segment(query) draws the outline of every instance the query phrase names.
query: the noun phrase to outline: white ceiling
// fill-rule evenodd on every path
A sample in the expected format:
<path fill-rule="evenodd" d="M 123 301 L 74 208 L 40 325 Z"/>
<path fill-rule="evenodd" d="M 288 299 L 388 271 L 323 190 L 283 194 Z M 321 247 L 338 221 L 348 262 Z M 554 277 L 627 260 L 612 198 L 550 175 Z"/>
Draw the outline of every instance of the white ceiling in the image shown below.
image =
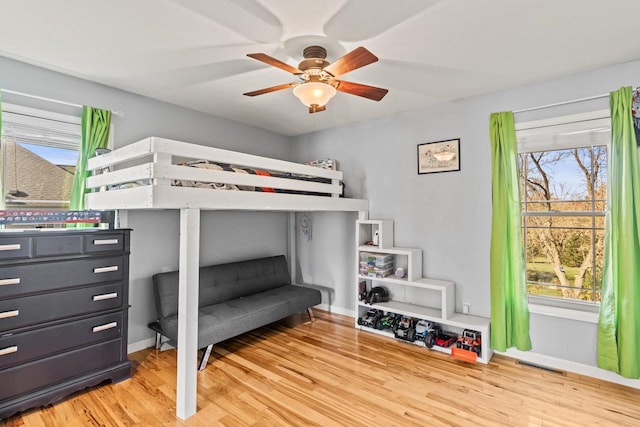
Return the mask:
<path fill-rule="evenodd" d="M 113 0 L 100 2 L 81 0 L 0 0 L 2 20 L 0 27 L 0 55 L 283 134 L 296 135 L 422 107 L 640 58 L 640 5 L 634 0 L 223 0 Z M 317 43 L 327 48 L 330 62 L 361 45 L 380 57 L 380 61 L 350 73 L 343 79 L 390 89 L 381 103 L 339 92 L 322 113 L 310 114 L 288 89 L 251 98 L 242 93 L 296 80 L 293 75 L 246 57 L 247 53 L 264 52 L 296 67 L 302 56 L 302 48 Z"/>

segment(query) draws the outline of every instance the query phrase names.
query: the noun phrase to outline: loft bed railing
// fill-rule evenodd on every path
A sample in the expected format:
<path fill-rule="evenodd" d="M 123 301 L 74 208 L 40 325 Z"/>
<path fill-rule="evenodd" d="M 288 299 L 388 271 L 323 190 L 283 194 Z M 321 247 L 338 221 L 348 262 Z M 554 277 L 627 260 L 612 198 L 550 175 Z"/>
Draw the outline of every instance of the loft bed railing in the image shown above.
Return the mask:
<path fill-rule="evenodd" d="M 165 209 L 191 207 L 203 209 L 231 209 L 296 211 L 315 210 L 360 211 L 368 209 L 368 201 L 359 199 L 342 198 L 342 172 L 296 163 L 156 137 L 150 137 L 88 160 L 88 168 L 92 174 L 86 181 L 91 192 L 85 196 L 85 205 L 90 209 Z M 193 167 L 193 162 L 198 164 L 206 167 Z M 242 191 L 232 191 L 228 188 Z"/>

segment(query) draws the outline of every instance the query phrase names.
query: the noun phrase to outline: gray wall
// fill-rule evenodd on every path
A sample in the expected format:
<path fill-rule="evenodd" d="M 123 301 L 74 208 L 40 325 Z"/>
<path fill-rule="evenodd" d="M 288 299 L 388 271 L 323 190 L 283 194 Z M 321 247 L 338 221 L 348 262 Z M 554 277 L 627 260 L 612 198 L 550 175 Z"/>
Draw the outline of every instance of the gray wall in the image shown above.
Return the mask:
<path fill-rule="evenodd" d="M 490 317 L 489 262 L 491 216 L 491 180 L 489 126 L 489 113 L 531 107 L 607 93 L 620 87 L 640 84 L 640 61 L 637 61 L 513 89 L 465 99 L 417 111 L 413 111 L 302 136 L 295 138 L 295 158 L 330 157 L 338 160 L 345 175 L 346 193 L 349 197 L 368 198 L 370 203 L 370 219 L 394 219 L 395 245 L 423 248 L 423 274 L 429 277 L 456 281 L 456 310 L 461 312 L 463 302 L 469 302 L 472 314 Z M 353 260 L 354 242 L 343 239 L 327 239 L 323 236 L 341 236 L 343 232 L 353 236 L 355 225 L 314 213 L 314 240 L 299 244 L 300 272 L 333 291 L 335 304 L 347 311 L 355 309 L 353 294 L 354 268 L 344 260 Z M 532 314 L 531 331 L 534 352 L 589 365 L 595 365 L 596 350 L 596 328 L 594 324 Z M 423 175 L 417 175 L 416 144 L 461 137 L 461 171 Z M 604 98 L 588 106 L 575 104 L 556 110 L 552 114 L 567 114 L 591 108 L 608 108 L 608 100 Z M 532 119 L 549 111 L 516 115 L 516 121 Z M 329 272 L 331 265 L 342 270 Z"/>
<path fill-rule="evenodd" d="M 136 95 L 0 57 L 0 87 L 45 97 L 125 112 L 123 118 L 113 118 L 116 148 L 149 136 L 158 136 L 286 160 L 290 160 L 291 140 L 287 137 Z M 173 210 L 161 211 L 133 211 L 129 213 L 129 227 L 133 228 L 130 277 L 130 315 L 129 344 L 153 337 L 146 325 L 156 317 L 151 288 L 151 275 L 157 272 L 178 269 L 179 212 Z M 282 213 L 220 212 L 202 212 L 201 264 L 286 253 L 287 215 Z M 79 110 L 50 103 L 34 102 L 22 97 L 3 94 L 2 102 L 11 102 L 79 115 Z"/>

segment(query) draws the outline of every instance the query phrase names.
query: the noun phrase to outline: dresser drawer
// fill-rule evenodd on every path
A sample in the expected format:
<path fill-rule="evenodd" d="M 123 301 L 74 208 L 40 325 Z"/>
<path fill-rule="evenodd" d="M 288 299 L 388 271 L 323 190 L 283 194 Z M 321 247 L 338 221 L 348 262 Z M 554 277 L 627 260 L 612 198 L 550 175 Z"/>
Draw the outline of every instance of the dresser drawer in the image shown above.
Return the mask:
<path fill-rule="evenodd" d="M 13 297 L 26 294 L 50 291 L 75 286 L 106 282 L 121 281 L 123 277 L 124 257 L 119 255 L 114 257 L 94 258 L 88 258 L 65 261 L 58 261 L 6 267 L 0 268 L 0 298 Z"/>
<path fill-rule="evenodd" d="M 124 233 L 114 233 L 110 234 L 104 233 L 97 235 L 88 234 L 83 237 L 85 242 L 84 249 L 85 253 L 93 253 L 123 251 L 124 249 Z"/>
<path fill-rule="evenodd" d="M 121 354 L 122 350 L 121 340 L 117 339 L 76 350 L 6 369 L 0 371 L 0 401 L 10 398 L 48 386 L 101 369 L 107 368 L 125 360 L 125 356 Z"/>
<path fill-rule="evenodd" d="M 0 336 L 0 369 L 38 359 L 90 344 L 119 338 L 122 332 L 123 312 L 118 312 L 84 319 L 7 336 Z"/>
<path fill-rule="evenodd" d="M 72 234 L 66 235 L 46 235 L 34 237 L 34 257 L 59 256 L 81 254 L 83 246 L 83 234 Z"/>
<path fill-rule="evenodd" d="M 21 236 L 17 232 L 16 235 L 3 236 L 0 240 L 0 260 L 4 260 L 24 258 L 31 258 L 32 240 L 30 237 Z"/>
<path fill-rule="evenodd" d="M 122 283 L 108 284 L 57 292 L 4 300 L 0 300 L 0 333 L 13 329 L 100 311 L 123 307 Z"/>

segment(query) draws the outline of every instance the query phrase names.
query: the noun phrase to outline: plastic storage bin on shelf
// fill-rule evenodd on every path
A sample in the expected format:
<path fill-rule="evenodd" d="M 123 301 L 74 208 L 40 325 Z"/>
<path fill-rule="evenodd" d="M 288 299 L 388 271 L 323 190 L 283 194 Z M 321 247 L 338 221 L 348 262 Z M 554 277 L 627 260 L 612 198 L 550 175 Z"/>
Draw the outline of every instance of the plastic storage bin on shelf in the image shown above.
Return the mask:
<path fill-rule="evenodd" d="M 389 258 L 385 256 L 369 256 L 370 254 L 362 254 L 367 256 L 361 256 L 360 267 L 360 274 L 363 276 L 381 278 L 389 276 L 393 273 L 394 263 L 393 256 L 388 262 L 384 262 Z M 363 259 L 367 259 L 364 262 Z"/>
<path fill-rule="evenodd" d="M 393 255 L 378 254 L 374 253 L 362 252 L 360 254 L 360 261 L 366 263 L 370 265 L 374 265 L 377 267 L 381 267 L 389 263 L 393 263 L 394 259 Z"/>
<path fill-rule="evenodd" d="M 383 278 L 389 276 L 393 273 L 393 268 L 386 269 L 382 269 L 374 267 L 370 268 L 364 267 L 360 267 L 360 273 L 362 276 L 374 278 Z"/>

